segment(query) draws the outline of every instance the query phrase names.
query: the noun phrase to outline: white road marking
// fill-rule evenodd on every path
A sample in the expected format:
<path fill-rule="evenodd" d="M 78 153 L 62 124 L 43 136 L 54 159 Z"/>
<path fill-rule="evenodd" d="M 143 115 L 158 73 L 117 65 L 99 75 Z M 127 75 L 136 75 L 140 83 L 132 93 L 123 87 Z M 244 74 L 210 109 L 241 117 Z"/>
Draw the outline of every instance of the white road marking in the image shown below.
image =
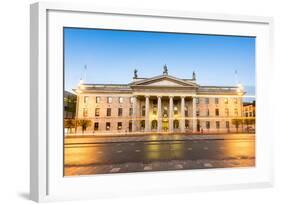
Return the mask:
<path fill-rule="evenodd" d="M 121 168 L 117 168 L 119 167 L 115 168 L 114 168 L 109 171 L 111 172 L 119 172 Z"/>
<path fill-rule="evenodd" d="M 148 166 L 144 166 L 144 171 L 152 170 L 152 166 L 150 165 L 146 165 Z"/>
<path fill-rule="evenodd" d="M 214 166 L 210 163 L 204 163 L 204 167 L 212 167 Z"/>

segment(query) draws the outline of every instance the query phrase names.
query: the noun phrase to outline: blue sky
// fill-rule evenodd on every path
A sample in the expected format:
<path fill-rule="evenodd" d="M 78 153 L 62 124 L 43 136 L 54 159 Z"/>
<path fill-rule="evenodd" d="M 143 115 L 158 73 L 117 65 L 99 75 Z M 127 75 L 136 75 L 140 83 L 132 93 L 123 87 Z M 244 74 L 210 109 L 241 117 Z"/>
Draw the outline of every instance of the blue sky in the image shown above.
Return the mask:
<path fill-rule="evenodd" d="M 231 86 L 236 84 L 235 70 L 237 70 L 238 81 L 249 89 L 248 94 L 254 94 L 255 78 L 255 38 L 251 37 L 224 36 L 212 35 L 186 34 L 151 32 L 107 30 L 68 28 L 64 28 L 65 78 L 65 89 L 70 91 L 76 87 L 81 77 L 88 83 L 129 83 L 132 79 L 134 69 L 137 69 L 139 77 L 150 77 L 162 74 L 164 64 L 167 64 L 170 75 L 181 78 L 191 78 L 193 70 L 196 72 L 197 82 L 201 85 L 206 85 Z M 84 65 L 88 65 L 85 73 L 84 69 Z"/>

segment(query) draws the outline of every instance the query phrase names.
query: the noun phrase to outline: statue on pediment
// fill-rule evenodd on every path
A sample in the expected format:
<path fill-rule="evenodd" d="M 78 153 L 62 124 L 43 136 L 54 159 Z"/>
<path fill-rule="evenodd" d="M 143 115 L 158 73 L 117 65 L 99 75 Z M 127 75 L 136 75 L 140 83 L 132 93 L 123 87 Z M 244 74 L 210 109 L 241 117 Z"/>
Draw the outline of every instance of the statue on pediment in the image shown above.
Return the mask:
<path fill-rule="evenodd" d="M 196 75 L 194 71 L 193 70 L 192 79 L 192 80 L 196 80 Z"/>
<path fill-rule="evenodd" d="M 168 75 L 168 69 L 166 63 L 163 68 L 163 75 Z"/>
<path fill-rule="evenodd" d="M 136 69 L 134 69 L 134 79 L 138 78 L 138 75 L 137 74 L 138 70 Z"/>

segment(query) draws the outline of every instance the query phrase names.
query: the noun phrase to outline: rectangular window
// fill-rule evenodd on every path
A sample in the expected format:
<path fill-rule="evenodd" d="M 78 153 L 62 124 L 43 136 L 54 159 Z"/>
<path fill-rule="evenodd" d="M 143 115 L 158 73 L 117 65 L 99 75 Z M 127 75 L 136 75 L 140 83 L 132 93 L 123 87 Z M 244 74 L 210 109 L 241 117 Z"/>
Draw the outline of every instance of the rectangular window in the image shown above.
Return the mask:
<path fill-rule="evenodd" d="M 134 98 L 132 97 L 130 97 L 130 103 L 132 104 L 134 100 Z"/>
<path fill-rule="evenodd" d="M 185 117 L 188 117 L 188 110 L 186 106 L 185 109 Z"/>
<path fill-rule="evenodd" d="M 218 121 L 216 121 L 216 128 L 219 129 L 220 127 L 220 122 Z"/>
<path fill-rule="evenodd" d="M 189 120 L 185 120 L 185 128 L 189 128 Z"/>
<path fill-rule="evenodd" d="M 87 104 L 88 102 L 89 96 L 84 96 L 84 104 Z"/>
<path fill-rule="evenodd" d="M 205 98 L 205 103 L 208 104 L 209 104 L 209 98 Z"/>
<path fill-rule="evenodd" d="M 215 109 L 215 112 L 216 116 L 219 116 L 219 109 Z"/>
<path fill-rule="evenodd" d="M 122 116 L 123 109 L 122 108 L 118 108 L 118 116 Z"/>
<path fill-rule="evenodd" d="M 210 129 L 210 121 L 206 121 L 206 128 L 209 129 Z"/>
<path fill-rule="evenodd" d="M 200 116 L 200 111 L 198 109 L 196 112 L 196 116 Z"/>
<path fill-rule="evenodd" d="M 122 130 L 122 122 L 118 122 L 117 127 L 118 130 Z"/>
<path fill-rule="evenodd" d="M 157 113 L 157 107 L 155 105 L 153 108 L 153 115 L 156 115 Z"/>
<path fill-rule="evenodd" d="M 237 104 L 238 102 L 237 98 L 234 98 L 234 104 Z"/>
<path fill-rule="evenodd" d="M 100 103 L 100 97 L 98 95 L 96 98 L 96 103 Z"/>
<path fill-rule="evenodd" d="M 123 103 L 123 97 L 119 97 L 119 103 Z"/>
<path fill-rule="evenodd" d="M 199 104 L 200 101 L 199 98 L 195 98 L 196 100 L 196 104 Z"/>
<path fill-rule="evenodd" d="M 94 129 L 96 132 L 99 128 L 99 124 L 100 123 L 96 122 L 94 124 Z"/>
<path fill-rule="evenodd" d="M 88 109 L 87 108 L 83 108 L 83 117 L 88 117 Z"/>
<path fill-rule="evenodd" d="M 234 112 L 235 116 L 238 116 L 238 109 L 236 108 L 235 107 Z"/>
<path fill-rule="evenodd" d="M 175 106 L 174 109 L 174 115 L 177 115 L 178 113 L 178 107 Z"/>
<path fill-rule="evenodd" d="M 209 116 L 210 115 L 209 110 L 208 108 L 207 111 L 206 115 Z"/>
<path fill-rule="evenodd" d="M 106 122 L 106 129 L 107 131 L 110 130 L 110 122 Z"/>
<path fill-rule="evenodd" d="M 224 101 L 225 104 L 228 104 L 228 98 L 225 98 Z"/>
<path fill-rule="evenodd" d="M 145 106 L 142 106 L 142 116 L 145 116 Z"/>
<path fill-rule="evenodd" d="M 215 104 L 219 104 L 219 98 L 215 98 Z"/>
<path fill-rule="evenodd" d="M 112 97 L 107 97 L 107 103 L 112 103 Z"/>
<path fill-rule="evenodd" d="M 133 114 L 133 108 L 129 108 L 129 116 L 132 116 Z"/>
<path fill-rule="evenodd" d="M 229 123 L 229 121 L 226 121 L 226 128 L 229 129 L 230 128 Z"/>
<path fill-rule="evenodd" d="M 96 117 L 100 116 L 100 108 L 95 108 L 95 115 Z"/>
<path fill-rule="evenodd" d="M 229 116 L 229 109 L 227 108 L 225 108 L 225 116 Z"/>
<path fill-rule="evenodd" d="M 111 116 L 111 108 L 107 108 L 107 116 Z"/>

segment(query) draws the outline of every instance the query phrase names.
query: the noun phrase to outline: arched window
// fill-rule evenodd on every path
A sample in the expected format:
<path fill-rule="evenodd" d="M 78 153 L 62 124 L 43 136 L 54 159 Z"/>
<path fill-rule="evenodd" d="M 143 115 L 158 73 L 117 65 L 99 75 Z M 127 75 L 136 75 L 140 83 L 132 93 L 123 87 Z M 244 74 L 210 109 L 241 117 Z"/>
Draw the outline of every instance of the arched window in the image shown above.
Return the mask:
<path fill-rule="evenodd" d="M 179 127 L 179 121 L 178 120 L 174 120 L 173 123 L 174 129 L 178 129 Z"/>
<path fill-rule="evenodd" d="M 157 120 L 152 120 L 151 125 L 151 129 L 157 129 Z"/>

